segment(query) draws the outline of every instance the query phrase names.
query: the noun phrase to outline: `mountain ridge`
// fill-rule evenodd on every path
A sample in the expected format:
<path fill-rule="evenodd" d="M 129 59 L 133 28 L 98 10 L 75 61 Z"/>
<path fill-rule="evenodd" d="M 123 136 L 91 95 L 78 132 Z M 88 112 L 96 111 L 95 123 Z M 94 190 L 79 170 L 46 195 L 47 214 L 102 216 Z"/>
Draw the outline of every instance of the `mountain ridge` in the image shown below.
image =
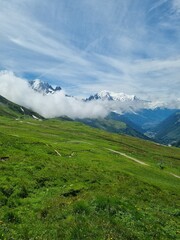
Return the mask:
<path fill-rule="evenodd" d="M 81 119 L 75 119 L 78 121 L 94 128 L 96 128 L 107 131 L 108 132 L 131 136 L 143 139 L 150 140 L 149 138 L 139 131 L 137 129 L 133 128 L 133 126 L 122 120 L 115 120 L 109 117 L 105 117 L 107 118 L 87 119 L 89 118 Z"/>

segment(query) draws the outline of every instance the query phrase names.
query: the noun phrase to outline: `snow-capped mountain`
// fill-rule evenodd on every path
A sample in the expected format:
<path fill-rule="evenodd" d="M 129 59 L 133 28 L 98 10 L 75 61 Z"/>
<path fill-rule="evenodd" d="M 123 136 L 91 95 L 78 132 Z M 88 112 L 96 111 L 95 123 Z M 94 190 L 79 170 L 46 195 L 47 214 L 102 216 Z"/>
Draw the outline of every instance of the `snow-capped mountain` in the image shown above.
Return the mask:
<path fill-rule="evenodd" d="M 174 112 L 174 109 L 169 109 L 162 104 L 164 103 L 158 102 L 147 101 L 136 97 L 135 95 L 128 95 L 124 93 L 118 93 L 107 91 L 102 91 L 100 92 L 95 94 L 86 99 L 85 101 L 97 101 L 101 103 L 105 108 L 107 108 L 110 113 L 108 116 L 110 119 L 117 120 L 121 120 L 129 124 L 129 122 L 135 124 L 136 127 L 142 128 L 142 132 L 146 132 L 147 130 L 151 129 L 165 119 L 172 113 Z"/>
<path fill-rule="evenodd" d="M 123 93 L 117 93 L 109 91 L 104 90 L 91 96 L 84 101 L 88 102 L 92 101 L 94 102 L 96 101 L 103 106 L 110 112 L 113 112 L 119 114 L 124 114 L 128 112 L 128 113 L 137 114 L 137 113 L 140 109 L 149 108 L 148 103 L 149 105 L 149 102 L 138 98 L 134 95 L 130 95 Z"/>
<path fill-rule="evenodd" d="M 121 92 L 119 93 L 114 92 L 110 91 L 102 90 L 104 91 L 100 91 L 100 92 L 90 96 L 90 97 L 85 99 L 85 101 L 101 101 L 105 104 L 106 103 L 112 106 L 115 106 L 114 111 L 116 111 L 116 106 L 122 108 L 123 106 L 123 112 L 130 112 L 128 111 L 135 113 L 133 110 L 145 109 L 151 109 L 151 110 L 159 108 L 168 108 L 168 105 L 165 103 L 159 101 L 155 101 L 145 100 L 141 99 L 134 95 L 129 95 Z"/>
<path fill-rule="evenodd" d="M 85 100 L 87 101 L 96 100 L 100 100 L 104 101 L 108 100 L 109 101 L 117 101 L 124 102 L 129 101 L 127 102 L 138 101 L 142 101 L 139 99 L 134 95 L 128 95 L 124 93 L 117 93 L 109 91 L 104 90 L 100 92 L 95 94 L 96 95 L 91 95 L 90 97 Z"/>
<path fill-rule="evenodd" d="M 32 88 L 32 89 L 36 91 L 45 94 L 43 95 L 50 94 L 54 94 L 56 92 L 61 90 L 61 87 L 55 87 L 55 88 L 50 85 L 49 84 L 42 81 L 38 79 L 30 81 L 29 80 L 29 84 Z"/>

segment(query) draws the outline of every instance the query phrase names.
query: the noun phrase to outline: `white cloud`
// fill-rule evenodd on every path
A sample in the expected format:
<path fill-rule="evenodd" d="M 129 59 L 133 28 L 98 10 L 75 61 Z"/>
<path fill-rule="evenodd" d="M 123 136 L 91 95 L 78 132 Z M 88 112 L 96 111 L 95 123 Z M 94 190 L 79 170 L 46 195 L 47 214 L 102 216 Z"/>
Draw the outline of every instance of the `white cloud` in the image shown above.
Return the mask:
<path fill-rule="evenodd" d="M 17 77 L 11 72 L 5 71 L 0 71 L 0 94 L 6 98 L 14 102 L 23 106 L 31 109 L 43 116 L 49 118 L 63 116 L 67 116 L 71 118 L 90 118 L 103 117 L 107 114 L 107 110 L 101 105 L 97 103 L 93 102 L 85 102 L 69 97 L 68 99 L 63 91 L 58 92 L 54 94 L 45 95 L 45 96 L 33 90 L 29 87 L 28 82 L 24 79 Z"/>

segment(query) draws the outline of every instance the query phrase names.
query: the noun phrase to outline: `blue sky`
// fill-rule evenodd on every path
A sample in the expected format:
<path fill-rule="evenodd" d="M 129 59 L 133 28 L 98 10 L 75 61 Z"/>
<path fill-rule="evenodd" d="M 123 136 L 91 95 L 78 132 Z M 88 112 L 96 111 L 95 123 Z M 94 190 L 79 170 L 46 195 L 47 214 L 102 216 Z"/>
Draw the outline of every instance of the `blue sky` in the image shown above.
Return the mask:
<path fill-rule="evenodd" d="M 104 89 L 119 92 L 124 92 L 128 94 L 135 94 L 140 97 L 162 100 L 179 98 L 180 86 L 180 0 L 7 0 L 0 0 L 0 69 L 13 71 L 17 76 L 30 79 L 39 78 L 52 84 L 59 85 L 72 95 L 86 96 Z"/>

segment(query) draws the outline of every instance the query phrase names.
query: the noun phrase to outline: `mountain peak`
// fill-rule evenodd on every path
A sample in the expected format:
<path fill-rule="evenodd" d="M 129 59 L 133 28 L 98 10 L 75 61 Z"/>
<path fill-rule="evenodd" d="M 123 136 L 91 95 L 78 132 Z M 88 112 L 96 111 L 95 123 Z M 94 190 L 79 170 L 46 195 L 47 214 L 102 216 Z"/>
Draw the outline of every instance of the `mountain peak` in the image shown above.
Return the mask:
<path fill-rule="evenodd" d="M 128 101 L 133 101 L 140 100 L 134 95 L 130 95 L 120 92 L 122 93 L 117 93 L 105 90 L 101 91 L 100 92 L 95 94 L 95 95 L 90 96 L 87 100 L 87 101 L 94 100 L 101 100 L 105 101 L 103 100 L 114 101 L 119 101 L 123 102 Z"/>
<path fill-rule="evenodd" d="M 61 90 L 61 87 L 58 86 L 54 88 L 55 87 L 53 87 L 49 84 L 38 79 L 33 80 L 29 81 L 29 85 L 30 85 L 32 89 L 36 91 L 44 94 L 44 95 L 52 93 L 50 94 L 52 94 L 56 92 Z"/>

